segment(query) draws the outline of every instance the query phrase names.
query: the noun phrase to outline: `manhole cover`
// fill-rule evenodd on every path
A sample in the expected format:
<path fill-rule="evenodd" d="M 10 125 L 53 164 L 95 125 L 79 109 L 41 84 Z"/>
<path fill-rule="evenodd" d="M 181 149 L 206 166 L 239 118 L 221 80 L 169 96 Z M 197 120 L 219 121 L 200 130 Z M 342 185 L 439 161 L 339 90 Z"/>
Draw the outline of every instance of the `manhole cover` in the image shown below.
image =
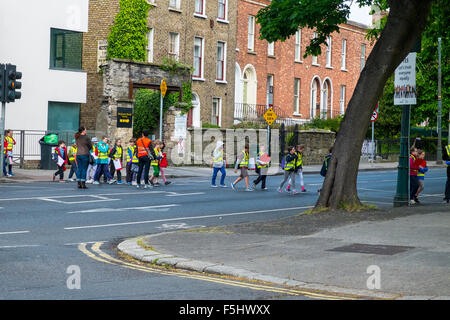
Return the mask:
<path fill-rule="evenodd" d="M 345 252 L 360 253 L 370 254 L 385 255 L 392 255 L 407 251 L 415 247 L 405 246 L 381 245 L 363 244 L 357 243 L 349 245 L 326 250 L 329 251 Z"/>

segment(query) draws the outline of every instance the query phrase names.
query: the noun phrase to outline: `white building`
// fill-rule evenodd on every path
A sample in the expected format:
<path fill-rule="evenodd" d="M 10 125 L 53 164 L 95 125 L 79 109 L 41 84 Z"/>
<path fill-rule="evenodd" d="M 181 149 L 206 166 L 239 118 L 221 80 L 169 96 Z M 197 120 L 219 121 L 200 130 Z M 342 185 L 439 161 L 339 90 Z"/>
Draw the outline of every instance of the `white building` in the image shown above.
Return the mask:
<path fill-rule="evenodd" d="M 22 72 L 22 98 L 6 105 L 6 119 L 5 128 L 16 130 L 78 130 L 80 105 L 86 102 L 86 90 L 87 74 L 82 69 L 82 55 L 83 33 L 88 31 L 88 8 L 89 0 L 0 0 L 0 63 L 9 63 L 17 65 L 17 71 Z"/>

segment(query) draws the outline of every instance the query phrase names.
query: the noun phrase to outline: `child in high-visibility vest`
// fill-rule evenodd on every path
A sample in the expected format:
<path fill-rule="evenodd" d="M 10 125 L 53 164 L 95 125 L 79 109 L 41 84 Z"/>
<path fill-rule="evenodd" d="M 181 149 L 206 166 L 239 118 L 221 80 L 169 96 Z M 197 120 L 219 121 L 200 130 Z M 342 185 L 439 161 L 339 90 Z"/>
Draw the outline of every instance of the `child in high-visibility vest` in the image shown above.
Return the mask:
<path fill-rule="evenodd" d="M 298 192 L 295 188 L 295 167 L 297 159 L 296 149 L 293 145 L 288 148 L 288 153 L 285 158 L 284 175 L 283 181 L 281 183 L 278 189 L 278 192 L 282 193 L 284 184 L 290 179 L 291 181 L 292 186 L 292 190 L 291 194 L 297 194 Z"/>
<path fill-rule="evenodd" d="M 110 150 L 109 157 L 111 158 L 110 165 L 110 173 L 112 178 L 114 178 L 115 173 L 117 172 L 117 184 L 122 184 L 122 182 L 121 177 L 122 179 L 121 169 L 119 170 L 115 170 L 117 169 L 115 165 L 114 161 L 120 161 L 120 167 L 122 166 L 121 164 L 123 160 L 123 149 L 121 145 L 121 139 L 116 139 L 114 147 Z"/>
<path fill-rule="evenodd" d="M 416 159 L 415 163 L 419 168 L 417 175 L 418 183 L 419 183 L 419 187 L 417 191 L 414 199 L 416 203 L 420 203 L 419 199 L 418 198 L 419 194 L 424 190 L 424 180 L 425 174 L 428 170 L 427 164 L 425 160 L 424 161 L 425 155 L 425 151 L 421 150 L 418 150 L 418 159 Z"/>
<path fill-rule="evenodd" d="M 258 182 L 262 182 L 261 189 L 263 190 L 267 190 L 266 185 L 266 179 L 268 171 L 269 163 L 261 160 L 262 156 L 266 154 L 267 155 L 265 152 L 265 147 L 264 145 L 260 145 L 259 149 L 259 153 L 257 154 L 256 165 L 256 172 L 258 173 L 258 177 L 257 179 L 253 181 L 253 189 L 256 189 L 256 186 L 260 183 Z"/>
<path fill-rule="evenodd" d="M 320 175 L 324 177 L 325 179 L 328 170 L 329 162 L 332 156 L 333 148 L 334 147 L 330 147 L 329 152 L 329 154 L 325 156 L 322 167 L 320 173 Z M 318 193 L 320 193 L 322 189 L 318 189 Z"/>
<path fill-rule="evenodd" d="M 155 186 L 159 186 L 158 178 L 160 174 L 160 161 L 163 157 L 162 158 L 161 144 L 161 140 L 156 140 L 154 150 L 156 158 L 150 162 L 153 169 L 153 173 L 149 180 L 152 185 Z"/>
<path fill-rule="evenodd" d="M 221 141 L 217 141 L 215 150 L 213 152 L 212 161 L 213 173 L 211 183 L 211 187 L 215 188 L 217 187 L 216 182 L 217 175 L 220 170 L 221 173 L 220 186 L 222 187 L 226 187 L 225 183 L 226 173 L 226 163 L 224 159 L 224 155 L 223 148 L 224 143 Z"/>
<path fill-rule="evenodd" d="M 235 185 L 242 180 L 244 180 L 246 187 L 245 191 L 254 191 L 249 185 L 248 179 L 249 179 L 248 173 L 249 151 L 249 146 L 245 144 L 245 147 L 241 154 L 239 155 L 237 160 L 235 164 L 235 167 L 234 172 L 237 173 L 238 169 L 239 168 L 241 172 L 239 177 L 232 183 L 231 184 L 231 188 L 236 191 Z"/>
<path fill-rule="evenodd" d="M 76 175 L 77 169 L 76 157 L 77 151 L 77 146 L 75 140 L 74 141 L 73 139 L 71 148 L 69 150 L 68 154 L 68 158 L 69 162 L 71 165 L 70 174 L 69 172 L 68 180 L 72 182 L 74 181 L 76 181 L 72 178 L 75 173 Z"/>
<path fill-rule="evenodd" d="M 137 139 L 133 138 L 129 141 L 130 145 L 127 149 L 127 155 L 126 162 L 127 160 L 126 169 L 126 183 L 129 185 L 136 185 L 136 178 L 138 170 L 138 165 L 139 161 L 137 157 L 136 144 L 136 140 Z"/>
<path fill-rule="evenodd" d="M 57 163 L 58 169 L 53 175 L 53 181 L 55 181 L 56 176 L 59 175 L 59 182 L 65 182 L 64 179 L 64 171 L 66 170 L 65 166 L 68 162 L 68 158 L 67 149 L 64 141 L 60 140 L 59 142 L 58 140 L 58 147 L 55 148 L 55 162 Z"/>
<path fill-rule="evenodd" d="M 304 145 L 301 144 L 296 146 L 296 150 L 297 160 L 295 166 L 295 173 L 299 178 L 301 189 L 302 192 L 306 192 L 306 190 L 304 186 L 303 171 L 302 167 L 303 165 L 303 161 L 304 149 L 305 149 Z M 289 182 L 286 191 L 290 192 L 290 180 Z"/>
<path fill-rule="evenodd" d="M 108 153 L 109 150 L 108 139 L 105 135 L 102 140 L 98 143 L 97 148 L 97 153 L 98 157 L 96 161 L 97 163 L 97 168 L 94 176 L 94 180 L 93 184 L 99 184 L 99 181 L 101 174 L 104 174 L 109 184 L 116 182 L 112 177 L 108 169 L 108 164 L 109 160 Z"/>
<path fill-rule="evenodd" d="M 16 142 L 12 137 L 13 131 L 9 129 L 5 131 L 4 146 L 4 157 L 3 170 L 3 174 L 8 177 L 10 177 L 14 175 L 12 171 L 13 150 L 13 146 L 17 143 Z M 8 170 L 6 169 L 8 166 Z"/>
<path fill-rule="evenodd" d="M 96 172 L 97 166 L 97 151 L 98 139 L 94 136 L 91 141 L 92 143 L 92 148 L 90 152 L 89 161 L 89 165 L 87 170 L 86 179 L 86 183 L 93 183 L 94 181 L 94 177 Z"/>

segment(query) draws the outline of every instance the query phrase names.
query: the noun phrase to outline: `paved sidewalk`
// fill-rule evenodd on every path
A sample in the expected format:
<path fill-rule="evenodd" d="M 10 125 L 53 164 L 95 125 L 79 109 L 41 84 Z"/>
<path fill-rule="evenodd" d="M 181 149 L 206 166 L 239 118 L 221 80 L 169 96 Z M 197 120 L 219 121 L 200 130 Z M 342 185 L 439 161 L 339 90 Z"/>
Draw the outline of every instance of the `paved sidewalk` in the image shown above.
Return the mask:
<path fill-rule="evenodd" d="M 0 177 L 1 182 L 22 182 L 45 181 L 52 181 L 52 175 L 57 170 L 24 169 L 14 168 L 15 177 Z M 183 166 L 177 167 L 173 166 L 165 169 L 167 179 L 178 178 L 203 177 L 211 177 L 212 173 L 212 169 L 208 167 L 198 166 Z M 398 163 L 394 162 L 387 162 L 370 164 L 366 162 L 361 162 L 359 168 L 360 171 L 382 170 L 394 170 L 398 167 Z M 309 166 L 304 166 L 303 170 L 305 174 L 319 174 L 322 165 L 311 165 Z M 278 175 L 283 173 L 279 167 L 273 167 L 269 169 L 269 175 Z M 227 176 L 238 176 L 239 172 L 235 174 L 233 168 L 227 168 Z M 438 165 L 434 162 L 428 162 L 429 167 L 443 167 L 446 165 Z M 65 175 L 66 180 L 70 170 L 66 170 Z M 251 176 L 257 174 L 253 171 L 249 171 Z M 125 169 L 123 169 L 122 174 L 125 178 Z"/>
<path fill-rule="evenodd" d="M 332 213 L 326 212 L 310 215 L 303 214 L 270 222 L 250 223 L 222 227 L 177 231 L 133 238 L 119 244 L 118 249 L 139 260 L 199 272 L 228 275 L 309 289 L 367 297 L 389 299 L 450 299 L 450 208 L 447 204 L 412 208 L 400 208 L 360 213 L 336 212 Z M 368 290 L 368 279 L 374 272 L 370 267 L 380 270 L 380 289 Z"/>

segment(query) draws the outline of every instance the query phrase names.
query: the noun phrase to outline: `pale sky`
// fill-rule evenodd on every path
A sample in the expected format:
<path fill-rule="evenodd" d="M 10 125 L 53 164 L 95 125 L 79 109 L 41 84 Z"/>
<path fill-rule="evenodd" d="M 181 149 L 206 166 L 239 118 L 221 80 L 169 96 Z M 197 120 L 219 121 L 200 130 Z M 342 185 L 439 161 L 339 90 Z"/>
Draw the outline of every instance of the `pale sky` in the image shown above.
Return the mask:
<path fill-rule="evenodd" d="M 371 26 L 372 17 L 369 13 L 370 11 L 370 7 L 367 7 L 359 8 L 357 3 L 355 2 L 357 1 L 353 1 L 353 3 L 351 7 L 351 13 L 349 17 L 349 20 L 365 24 L 366 25 Z"/>

